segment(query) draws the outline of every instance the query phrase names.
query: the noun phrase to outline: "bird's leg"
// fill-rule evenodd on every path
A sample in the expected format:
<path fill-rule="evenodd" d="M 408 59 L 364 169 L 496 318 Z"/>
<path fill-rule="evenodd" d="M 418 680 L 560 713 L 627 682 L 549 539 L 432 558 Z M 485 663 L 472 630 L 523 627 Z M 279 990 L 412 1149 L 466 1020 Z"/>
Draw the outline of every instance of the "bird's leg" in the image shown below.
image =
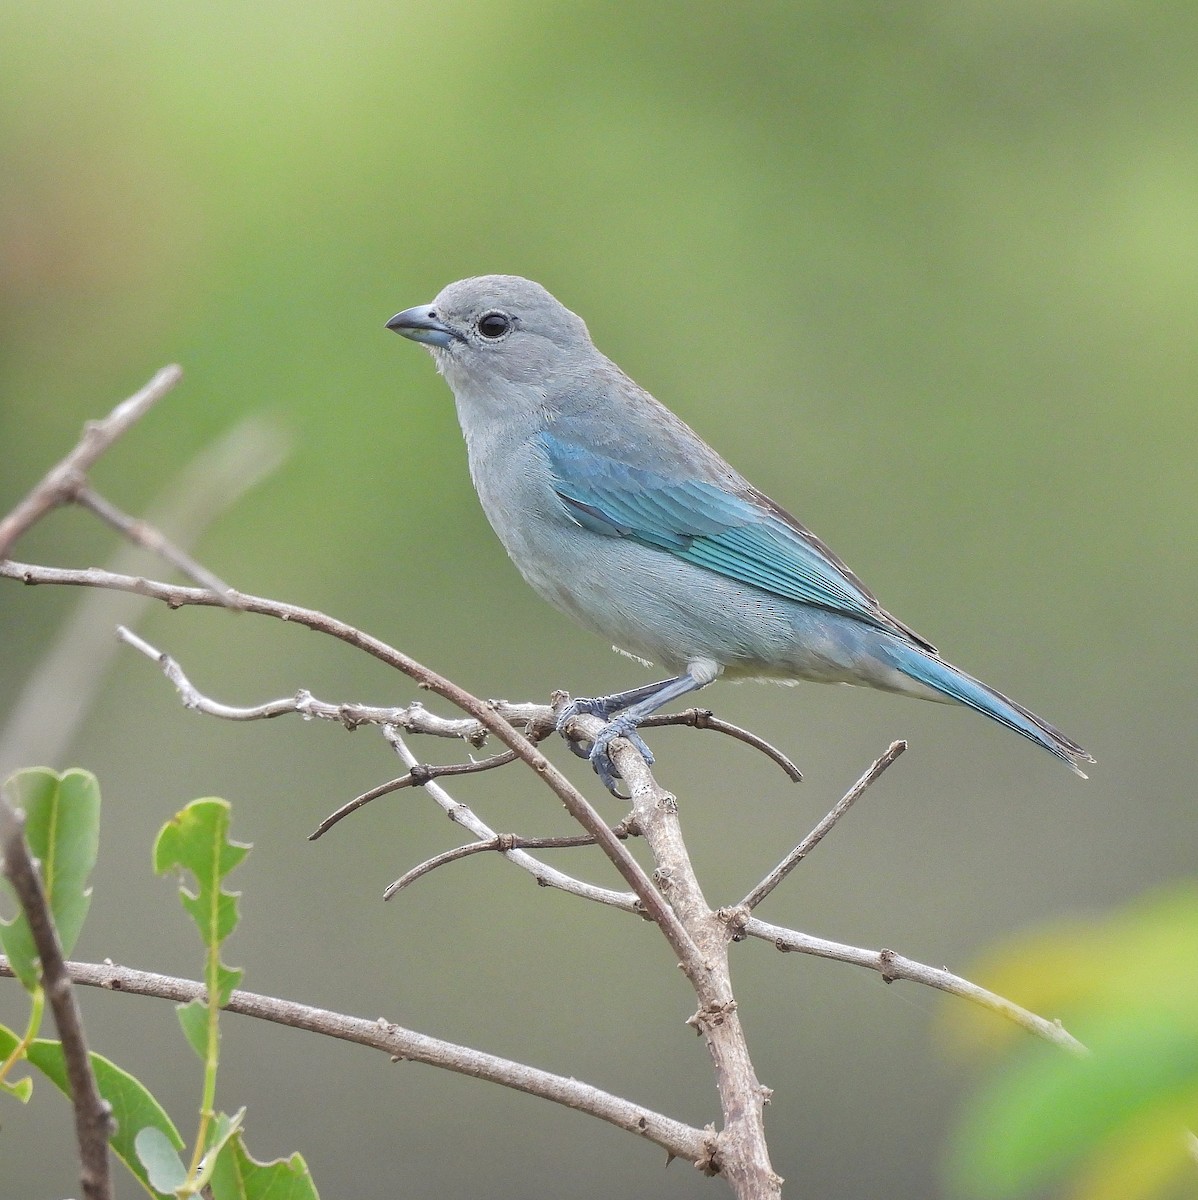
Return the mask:
<path fill-rule="evenodd" d="M 594 748 L 584 748 L 580 741 L 566 736 L 565 729 L 571 719 L 579 715 L 595 715 L 608 722 L 613 715 L 658 694 L 662 690 L 678 681 L 672 678 L 607 696 L 592 698 L 577 698 L 563 708 L 556 721 L 556 730 L 564 736 L 571 751 L 579 757 L 590 759 Z M 630 739 L 649 764 L 654 761 L 652 754 L 639 736 L 632 732 Z"/>
<path fill-rule="evenodd" d="M 629 740 L 650 766 L 654 761 L 652 753 L 636 731 L 640 721 L 670 702 L 704 686 L 714 678 L 714 673 L 700 672 L 693 673 L 689 670 L 682 675 L 617 694 L 590 699 L 576 699 L 563 708 L 557 719 L 556 728 L 563 735 L 568 722 L 576 715 L 596 715 L 608 722 L 596 736 L 589 751 L 583 750 L 576 741 L 566 738 L 571 750 L 579 756 L 588 758 L 607 790 L 616 795 L 616 775 L 609 751 L 610 742 L 621 736 Z"/>

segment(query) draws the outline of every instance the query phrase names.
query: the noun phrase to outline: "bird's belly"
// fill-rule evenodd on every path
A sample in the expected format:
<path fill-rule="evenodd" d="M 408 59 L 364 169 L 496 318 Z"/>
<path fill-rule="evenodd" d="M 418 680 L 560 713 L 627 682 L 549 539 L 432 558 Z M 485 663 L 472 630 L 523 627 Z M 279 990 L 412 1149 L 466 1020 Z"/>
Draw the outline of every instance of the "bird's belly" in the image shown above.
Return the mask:
<path fill-rule="evenodd" d="M 573 527 L 563 532 L 548 527 L 527 538 L 506 539 L 508 551 L 528 583 L 546 600 L 587 628 L 611 640 L 615 646 L 678 673 L 694 660 L 714 660 L 728 677 L 851 683 L 929 696 L 929 690 L 894 669 L 879 647 L 889 635 L 850 618 L 769 594 L 627 539 L 607 537 Z"/>

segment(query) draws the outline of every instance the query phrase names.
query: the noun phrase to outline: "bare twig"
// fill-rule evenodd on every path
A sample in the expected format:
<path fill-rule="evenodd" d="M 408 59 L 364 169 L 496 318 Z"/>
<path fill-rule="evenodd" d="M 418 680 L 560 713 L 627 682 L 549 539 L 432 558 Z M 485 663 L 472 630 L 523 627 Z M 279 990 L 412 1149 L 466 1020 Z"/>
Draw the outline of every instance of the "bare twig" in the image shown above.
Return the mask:
<path fill-rule="evenodd" d="M 404 706 L 384 707 L 353 703 L 320 701 L 304 688 L 294 695 L 250 706 L 230 706 L 209 698 L 193 684 L 177 661 L 128 629 L 118 626 L 117 638 L 157 663 L 178 692 L 184 707 L 217 718 L 235 721 L 256 721 L 292 715 L 336 722 L 352 730 L 364 725 L 392 725 L 414 732 L 464 740 L 476 746 L 481 745 L 488 733 L 487 728 L 475 719 L 446 719 L 431 713 L 419 702 Z M 552 716 L 549 706 L 489 702 L 494 711 L 513 724 L 525 726 L 535 733 L 539 724 L 552 729 Z"/>
<path fill-rule="evenodd" d="M 769 895 L 824 837 L 862 794 L 907 748 L 907 742 L 899 740 L 892 743 L 888 748 L 866 771 L 829 812 L 793 850 L 741 900 L 740 906 L 750 911 Z"/>
<path fill-rule="evenodd" d="M 419 764 L 405 775 L 386 782 L 366 791 L 345 804 L 323 819 L 309 836 L 309 840 L 317 840 L 343 819 L 367 804 L 388 794 L 413 786 L 422 786 L 439 777 L 487 771 L 516 761 L 515 752 L 508 750 L 481 760 L 462 763 L 441 765 L 429 764 Z"/>
<path fill-rule="evenodd" d="M 147 598 L 101 589 L 86 590 L 10 706 L 10 717 L 0 733 L 0 779 L 25 762 L 53 764 L 61 759 L 79 724 L 90 707 L 117 648 L 110 634 L 115 624 L 133 625 L 149 602 Z M 280 431 L 262 418 L 249 417 L 199 452 L 151 505 L 150 520 L 155 527 L 170 529 L 178 546 L 194 543 L 216 518 L 280 465 L 287 447 Z M 148 569 L 149 552 L 125 543 L 113 555 L 108 570 L 135 576 Z"/>
<path fill-rule="evenodd" d="M 760 751 L 777 764 L 793 782 L 800 782 L 803 776 L 796 764 L 781 751 L 757 734 L 716 717 L 710 709 L 690 708 L 675 714 L 655 714 L 640 722 L 640 728 L 672 726 L 683 726 L 722 733 L 742 742 Z"/>
<path fill-rule="evenodd" d="M 531 874 L 540 886 L 552 887 L 572 895 L 644 917 L 646 913 L 636 894 L 619 892 L 583 881 L 554 868 L 529 854 L 522 847 L 509 850 L 499 850 L 509 861 Z M 429 781 L 423 789 L 451 820 L 465 828 L 482 842 L 492 842 L 502 836 L 491 828 L 466 805 L 457 801 L 437 781 Z M 384 726 L 384 735 L 404 762 L 410 767 L 417 765 L 417 760 L 397 729 Z M 613 836 L 623 836 L 612 830 Z"/>
<path fill-rule="evenodd" d="M 113 1200 L 107 1139 L 112 1131 L 111 1106 L 101 1097 L 91 1065 L 82 1020 L 42 882 L 25 842 L 22 821 L 4 797 L 0 795 L 0 854 L 3 873 L 9 880 L 28 921 L 41 966 L 41 981 L 59 1031 L 73 1106 L 81 1166 L 81 1188 L 86 1200 Z"/>
<path fill-rule="evenodd" d="M 855 965 L 878 972 L 887 983 L 902 979 L 920 983 L 971 1001 L 1013 1022 L 1029 1032 L 1061 1048 L 1076 1054 L 1086 1054 L 1086 1048 L 1056 1021 L 1045 1019 L 1003 997 L 942 968 L 935 968 L 905 957 L 889 949 L 873 950 L 845 945 L 765 922 L 755 917 L 747 917 L 743 908 L 725 909 L 722 914 L 736 933 L 770 942 L 781 951 L 796 952 Z"/>
<path fill-rule="evenodd" d="M 146 521 L 132 517 L 106 499 L 89 486 L 79 486 L 73 497 L 75 502 L 121 533 L 129 542 L 153 553 L 175 567 L 199 586 L 208 588 L 222 595 L 227 605 L 235 608 L 233 589 L 217 576 L 172 542 L 158 529 Z"/>
<path fill-rule="evenodd" d="M 572 836 L 546 837 L 524 837 L 512 834 L 499 834 L 495 838 L 466 844 L 436 855 L 408 871 L 384 890 L 383 899 L 388 901 L 401 890 L 425 875 L 442 866 L 482 852 L 506 852 L 516 849 L 570 848 L 595 845 L 595 838 L 588 834 Z M 615 832 L 622 838 L 629 836 L 626 828 L 616 827 Z"/>
<path fill-rule="evenodd" d="M 646 1108 L 573 1079 L 412 1031 L 386 1021 L 364 1019 L 236 989 L 225 1007 L 228 1011 L 378 1049 L 397 1061 L 410 1060 L 493 1082 L 589 1114 L 661 1146 L 671 1156 L 698 1164 L 708 1161 L 710 1134 Z M 205 998 L 205 988 L 199 982 L 112 965 L 72 962 L 65 964 L 71 979 L 82 985 L 182 1002 Z M 12 975 L 6 960 L 0 955 L 0 975 Z"/>
<path fill-rule="evenodd" d="M 396 725 L 408 731 L 463 739 L 478 747 L 486 740 L 487 728 L 475 719 L 445 719 L 432 714 L 419 703 L 396 707 L 382 707 L 353 703 L 320 701 L 303 689 L 295 695 L 246 707 L 227 706 L 206 697 L 190 682 L 177 661 L 124 630 L 118 629 L 118 637 L 158 663 L 179 692 L 185 706 L 223 719 L 251 721 L 295 713 L 304 717 L 336 721 L 351 729 L 364 724 Z M 786 755 L 760 736 L 714 716 L 710 709 L 691 708 L 675 714 L 654 714 L 641 723 L 643 728 L 681 726 L 722 733 L 755 748 L 777 763 L 794 782 L 803 779 L 800 770 Z M 554 714 L 553 706 L 492 700 L 486 703 L 513 725 L 543 735 L 553 730 Z M 484 766 L 472 763 L 453 768 L 436 768 L 445 773 L 466 773 L 502 765 L 513 759 L 497 760 Z"/>
<path fill-rule="evenodd" d="M 110 447 L 121 436 L 179 382 L 183 372 L 176 364 L 161 369 L 141 390 L 116 406 L 107 417 L 87 424 L 77 445 L 40 480 L 22 501 L 0 521 L 0 560 L 5 559 L 18 538 L 53 508 L 71 501 L 90 468 Z"/>
<path fill-rule="evenodd" d="M 450 721 L 432 715 L 420 704 L 385 708 L 361 704 L 322 702 L 303 689 L 291 696 L 251 706 L 229 706 L 204 695 L 189 679 L 178 662 L 124 627 L 118 627 L 117 637 L 158 664 L 179 693 L 185 707 L 218 718 L 236 721 L 262 720 L 290 714 L 335 721 L 351 729 L 367 724 L 398 726 L 409 731 L 464 738 L 478 745 L 486 731 L 478 721 Z M 447 765 L 419 764 L 407 775 L 385 782 L 359 795 L 324 818 L 308 838 L 316 840 L 344 818 L 377 798 L 411 786 L 420 786 L 437 777 L 487 771 L 516 761 L 516 751 L 506 751 L 483 760 Z M 781 766 L 792 780 L 802 779 L 797 767 L 781 752 L 753 733 L 714 717 L 710 710 L 692 708 L 678 714 L 649 718 L 648 725 L 680 725 L 723 732 L 762 751 Z M 524 725 L 531 741 L 535 743 L 554 728 L 552 706 L 488 701 L 490 707 L 511 722 Z"/>

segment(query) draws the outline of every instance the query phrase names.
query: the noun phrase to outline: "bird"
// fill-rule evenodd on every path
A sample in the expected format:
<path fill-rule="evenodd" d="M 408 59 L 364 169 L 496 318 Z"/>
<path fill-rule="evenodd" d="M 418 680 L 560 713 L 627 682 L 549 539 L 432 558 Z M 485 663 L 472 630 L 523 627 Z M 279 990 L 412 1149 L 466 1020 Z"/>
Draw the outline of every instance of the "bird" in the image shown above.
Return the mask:
<path fill-rule="evenodd" d="M 615 738 L 628 738 L 650 765 L 654 758 L 636 730 L 641 721 L 669 703 L 723 678 L 843 683 L 970 707 L 1048 750 L 1085 779 L 1082 764 L 1096 761 L 1085 749 L 1026 708 L 944 660 L 933 644 L 883 608 L 873 593 L 819 538 L 731 466 L 680 418 L 637 384 L 594 346 L 584 321 L 536 282 L 514 275 L 484 275 L 451 282 L 432 302 L 405 309 L 386 322 L 387 328 L 427 348 L 453 393 L 472 481 L 488 521 L 524 579 L 543 599 L 633 657 L 661 665 L 670 677 L 613 695 L 574 699 L 557 715 L 557 728 L 616 796 L 618 775 L 609 750 Z M 568 737 L 572 718 L 586 712 L 605 721 L 589 746 Z"/>

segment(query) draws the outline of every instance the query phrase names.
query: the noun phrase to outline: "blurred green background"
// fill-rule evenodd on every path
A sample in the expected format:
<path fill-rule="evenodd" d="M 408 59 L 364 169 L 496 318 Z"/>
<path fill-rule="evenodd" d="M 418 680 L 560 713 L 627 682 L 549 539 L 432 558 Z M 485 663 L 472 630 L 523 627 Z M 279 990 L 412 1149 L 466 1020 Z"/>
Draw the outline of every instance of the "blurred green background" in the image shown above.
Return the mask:
<path fill-rule="evenodd" d="M 507 271 L 535 277 L 586 318 L 599 346 L 830 543 L 898 613 L 957 662 L 1057 722 L 1098 756 L 1091 782 L 976 715 L 850 689 L 715 686 L 703 700 L 796 756 L 808 779 L 796 788 L 751 751 L 711 735 L 667 729 L 651 738 L 712 902 L 734 901 L 798 839 L 891 738 L 909 738 L 911 751 L 760 912 L 768 920 L 962 969 L 991 940 L 1050 917 L 1110 907 L 1195 867 L 1192 785 L 1198 326 L 1198 8 L 1184 3 L 590 3 L 27 4 L 0 10 L 0 511 L 5 511 L 96 417 L 169 360 L 184 364 L 185 383 L 103 461 L 96 482 L 118 503 L 139 513 L 200 450 L 249 413 L 284 426 L 295 448 L 285 467 L 218 521 L 197 551 L 238 588 L 321 608 L 368 629 L 483 695 L 543 699 L 555 686 L 593 695 L 648 678 L 540 602 L 518 579 L 477 509 L 448 392 L 425 355 L 382 328 L 388 317 L 464 275 Z M 95 770 L 107 804 L 93 909 L 78 955 L 193 975 L 199 956 L 169 883 L 151 878 L 148 847 L 159 824 L 191 797 L 219 793 L 234 802 L 234 833 L 257 847 L 239 874 L 245 920 L 227 952 L 252 989 L 373 1016 L 581 1077 L 700 1125 L 718 1118 L 705 1052 L 687 1027 L 689 993 L 651 928 L 544 890 L 496 858 L 454 865 L 383 906 L 386 883 L 461 835 L 418 793 L 376 803 L 314 845 L 304 837 L 326 812 L 398 770 L 378 737 L 294 721 L 238 726 L 192 717 L 149 663 L 124 651 L 62 765 Z M 219 1101 L 249 1107 L 249 1143 L 261 1157 L 302 1150 L 325 1196 L 714 1196 L 724 1189 L 644 1143 L 526 1096 L 230 1018 Z M 970 1078 L 941 1046 L 937 995 L 750 943 L 735 952 L 737 993 L 764 1084 L 774 1162 L 795 1195 L 940 1195 L 938 1158 Z M 151 610 L 140 628 L 221 700 L 246 704 L 307 687 L 331 700 L 405 703 L 415 691 L 362 656 L 298 630 L 223 612 Z M 199 1089 L 167 1003 L 86 994 L 92 1044 L 144 1078 L 182 1119 Z M 29 1110 L 4 1106 L 0 1191 L 12 1197 L 74 1193 L 67 1107 L 46 1091 Z M 78 595 L 0 585 L 0 689 L 9 708 Z M 494 827 L 532 834 L 566 829 L 563 814 L 531 779 L 509 769 L 455 787 Z M 19 544 L 17 557 L 68 566 L 104 563 L 117 540 L 77 514 L 58 514 Z M 607 884 L 615 875 L 595 854 L 554 860 Z M 0 1019 L 20 1023 L 25 1000 L 0 987 Z M 586 769 L 557 745 L 551 754 L 595 794 Z M 419 755 L 448 762 L 454 746 L 420 743 Z"/>

